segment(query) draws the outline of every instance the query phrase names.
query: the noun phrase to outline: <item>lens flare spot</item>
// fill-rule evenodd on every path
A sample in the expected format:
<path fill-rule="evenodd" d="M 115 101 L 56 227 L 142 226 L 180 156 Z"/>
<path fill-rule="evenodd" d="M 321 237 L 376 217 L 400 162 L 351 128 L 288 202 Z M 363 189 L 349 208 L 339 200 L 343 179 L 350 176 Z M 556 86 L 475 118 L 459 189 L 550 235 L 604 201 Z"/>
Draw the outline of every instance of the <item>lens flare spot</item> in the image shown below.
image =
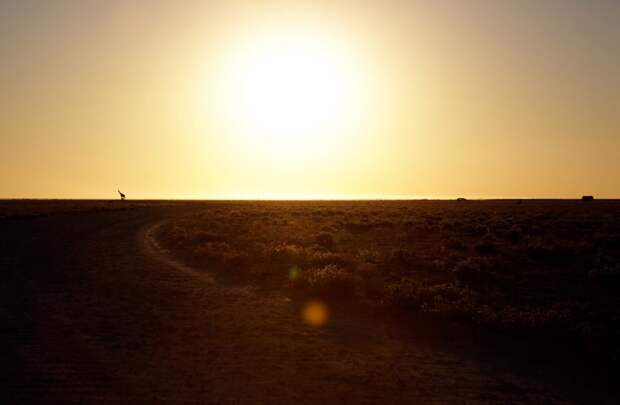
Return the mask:
<path fill-rule="evenodd" d="M 326 324 L 329 316 L 328 310 L 325 304 L 321 301 L 313 300 L 305 304 L 302 311 L 302 317 L 304 321 L 308 324 L 312 326 L 320 327 Z"/>
<path fill-rule="evenodd" d="M 301 276 L 301 269 L 299 268 L 300 267 L 294 266 L 290 268 L 289 273 L 289 278 L 292 282 Z"/>

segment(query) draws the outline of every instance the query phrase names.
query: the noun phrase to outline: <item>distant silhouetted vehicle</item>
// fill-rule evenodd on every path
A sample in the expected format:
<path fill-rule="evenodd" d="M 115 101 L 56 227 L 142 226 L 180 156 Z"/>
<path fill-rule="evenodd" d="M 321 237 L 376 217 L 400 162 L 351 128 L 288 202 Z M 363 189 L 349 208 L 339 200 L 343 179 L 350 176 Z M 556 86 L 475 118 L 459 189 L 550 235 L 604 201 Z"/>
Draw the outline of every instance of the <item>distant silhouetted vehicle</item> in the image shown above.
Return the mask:
<path fill-rule="evenodd" d="M 126 197 L 124 193 L 123 193 L 119 190 L 117 190 L 120 196 L 121 200 L 125 200 Z"/>
<path fill-rule="evenodd" d="M 467 199 L 462 197 L 460 197 L 456 199 L 458 200 L 456 201 L 467 201 Z"/>
<path fill-rule="evenodd" d="M 590 202 L 594 200 L 594 197 L 592 196 L 582 196 L 581 200 L 585 202 Z"/>

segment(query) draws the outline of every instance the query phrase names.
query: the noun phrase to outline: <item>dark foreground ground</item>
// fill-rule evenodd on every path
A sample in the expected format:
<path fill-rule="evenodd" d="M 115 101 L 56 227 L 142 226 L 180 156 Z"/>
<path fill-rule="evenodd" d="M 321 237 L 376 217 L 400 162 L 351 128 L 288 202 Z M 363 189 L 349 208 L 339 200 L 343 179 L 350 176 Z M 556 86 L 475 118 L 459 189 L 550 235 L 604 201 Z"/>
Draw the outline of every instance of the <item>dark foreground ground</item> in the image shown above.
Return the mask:
<path fill-rule="evenodd" d="M 617 370 L 620 202 L 525 201 L 475 202 L 201 202 L 42 202 L 10 201 L 0 203 L 0 354 L 0 403 L 437 403 L 618 403 Z M 330 314 L 322 327 L 309 325 L 300 314 L 308 301 L 321 302 Z"/>

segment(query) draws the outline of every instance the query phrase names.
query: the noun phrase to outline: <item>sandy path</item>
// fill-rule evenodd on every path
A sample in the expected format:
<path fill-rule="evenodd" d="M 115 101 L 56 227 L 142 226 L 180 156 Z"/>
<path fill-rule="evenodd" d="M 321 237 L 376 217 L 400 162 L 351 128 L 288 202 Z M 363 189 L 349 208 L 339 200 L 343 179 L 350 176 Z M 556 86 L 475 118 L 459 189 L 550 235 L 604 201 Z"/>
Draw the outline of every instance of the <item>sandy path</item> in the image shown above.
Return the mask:
<path fill-rule="evenodd" d="M 9 320 L 2 336 L 7 358 L 2 370 L 6 388 L 0 398 L 5 403 L 166 403 L 278 404 L 355 403 L 571 403 L 542 377 L 523 378 L 479 360 L 399 337 L 379 323 L 347 316 L 336 311 L 328 327 L 319 329 L 305 325 L 300 319 L 298 304 L 278 294 L 267 296 L 249 287 L 219 286 L 208 273 L 179 264 L 152 242 L 152 231 L 158 222 L 187 212 L 178 207 L 174 209 L 149 209 L 111 213 L 85 214 L 9 224 L 2 236 L 3 248 L 11 250 L 15 259 L 5 260 L 19 294 L 3 303 L 3 311 Z"/>

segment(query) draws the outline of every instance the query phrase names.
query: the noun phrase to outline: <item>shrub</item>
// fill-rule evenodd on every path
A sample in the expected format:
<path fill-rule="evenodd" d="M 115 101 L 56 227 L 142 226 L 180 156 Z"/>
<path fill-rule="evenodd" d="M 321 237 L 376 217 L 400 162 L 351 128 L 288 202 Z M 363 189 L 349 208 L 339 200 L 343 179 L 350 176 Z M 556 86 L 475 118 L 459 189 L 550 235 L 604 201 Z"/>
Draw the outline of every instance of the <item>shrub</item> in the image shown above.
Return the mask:
<path fill-rule="evenodd" d="M 507 231 L 505 235 L 506 239 L 513 243 L 517 243 L 521 241 L 523 238 L 523 233 L 520 227 L 512 227 L 511 229 Z"/>
<path fill-rule="evenodd" d="M 354 294 L 359 284 L 358 279 L 344 269 L 334 264 L 330 264 L 320 268 L 316 268 L 303 272 L 301 277 L 298 278 L 297 286 L 308 291 L 313 294 L 332 297 L 345 296 L 349 296 Z"/>
<path fill-rule="evenodd" d="M 373 227 L 373 225 L 367 222 L 348 222 L 344 224 L 346 230 L 351 233 L 354 234 L 370 231 Z"/>
<path fill-rule="evenodd" d="M 479 255 L 488 256 L 494 255 L 498 253 L 498 249 L 497 245 L 493 242 L 488 240 L 483 240 L 475 245 L 474 249 Z"/>
<path fill-rule="evenodd" d="M 588 276 L 591 284 L 596 287 L 613 292 L 620 290 L 620 263 L 616 263 L 615 265 L 601 265 L 589 271 Z"/>
<path fill-rule="evenodd" d="M 526 247 L 526 253 L 529 258 L 535 261 L 547 264 L 559 264 L 568 261 L 573 255 L 571 250 L 567 247 L 558 246 L 557 244 L 538 240 L 535 240 Z"/>
<path fill-rule="evenodd" d="M 393 307 L 411 310 L 418 310 L 446 315 L 462 314 L 472 314 L 475 310 L 477 303 L 477 295 L 471 290 L 467 288 L 459 286 L 453 283 L 448 283 L 433 285 L 425 285 L 418 281 L 410 278 L 405 278 L 398 282 L 390 285 L 386 288 L 383 301 L 385 305 Z"/>
<path fill-rule="evenodd" d="M 420 282 L 416 280 L 408 278 L 404 278 L 399 282 L 390 284 L 386 289 L 383 299 L 383 301 L 386 306 L 397 307 L 407 309 L 413 309 L 415 310 L 420 309 L 423 303 L 419 293 L 422 287 Z"/>
<path fill-rule="evenodd" d="M 482 236 L 487 234 L 489 229 L 485 226 L 476 224 L 468 224 L 468 225 L 463 226 L 462 231 L 466 234 L 474 236 Z"/>
<path fill-rule="evenodd" d="M 459 239 L 453 238 L 449 238 L 444 241 L 444 247 L 451 250 L 465 250 L 466 248 L 465 244 L 461 241 Z"/>
<path fill-rule="evenodd" d="M 198 245 L 194 250 L 194 254 L 199 257 L 202 258 L 208 262 L 232 266 L 246 266 L 249 262 L 249 258 L 247 254 L 236 250 L 225 242 L 208 242 Z"/>
<path fill-rule="evenodd" d="M 358 250 L 356 257 L 360 262 L 377 263 L 380 261 L 381 257 L 380 253 L 375 249 L 360 249 L 362 250 Z"/>
<path fill-rule="evenodd" d="M 263 252 L 267 259 L 273 263 L 287 267 L 294 265 L 304 265 L 308 260 L 308 254 L 304 248 L 296 245 L 282 243 L 280 244 L 271 245 L 265 248 Z"/>
<path fill-rule="evenodd" d="M 546 334 L 552 334 L 557 335 L 576 331 L 577 326 L 574 314 L 568 307 L 564 307 L 560 305 L 557 305 L 547 309 L 521 309 L 510 306 L 494 309 L 488 306 L 482 307 L 477 313 L 476 319 L 481 323 L 509 331 L 528 333 L 544 332 Z"/>
<path fill-rule="evenodd" d="M 403 266 L 410 266 L 414 264 L 418 259 L 418 255 L 413 251 L 409 249 L 397 249 L 392 252 L 391 261 L 395 264 Z"/>
<path fill-rule="evenodd" d="M 345 267 L 353 263 L 353 260 L 346 255 L 329 251 L 321 250 L 313 250 L 308 253 L 307 258 L 307 263 L 311 266 L 317 267 L 321 267 L 330 264 L 335 264 L 342 267 Z"/>
<path fill-rule="evenodd" d="M 488 260 L 481 258 L 467 258 L 456 265 L 453 271 L 457 280 L 471 286 L 478 286 L 492 280 L 494 276 L 490 269 L 491 264 Z"/>
<path fill-rule="evenodd" d="M 358 265 L 356 269 L 356 273 L 361 278 L 363 293 L 367 298 L 371 298 L 374 300 L 380 299 L 384 293 L 385 281 L 376 264 L 365 262 Z"/>
<path fill-rule="evenodd" d="M 316 237 L 315 240 L 318 245 L 325 247 L 331 247 L 334 243 L 334 239 L 331 233 L 324 232 L 320 232 Z"/>
<path fill-rule="evenodd" d="M 377 274 L 378 272 L 378 268 L 376 264 L 367 262 L 363 262 L 357 266 L 357 272 L 360 276 L 365 277 L 371 277 Z"/>
<path fill-rule="evenodd" d="M 165 230 L 162 234 L 165 238 L 175 244 L 183 244 L 191 240 L 191 236 L 187 229 L 187 228 L 177 225 L 175 225 Z"/>

